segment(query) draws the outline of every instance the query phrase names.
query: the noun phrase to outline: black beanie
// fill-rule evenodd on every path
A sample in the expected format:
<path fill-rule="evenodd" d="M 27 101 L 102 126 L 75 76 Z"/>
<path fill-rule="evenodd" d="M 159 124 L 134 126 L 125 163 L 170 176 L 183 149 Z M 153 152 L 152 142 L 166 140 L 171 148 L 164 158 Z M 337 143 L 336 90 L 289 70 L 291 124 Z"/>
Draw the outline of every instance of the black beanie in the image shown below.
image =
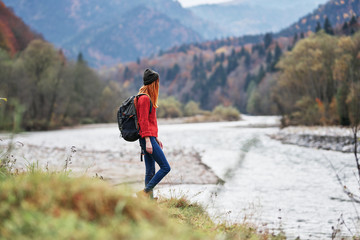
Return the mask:
<path fill-rule="evenodd" d="M 159 74 L 156 72 L 150 69 L 147 69 L 144 71 L 143 80 L 144 85 L 148 85 L 155 81 L 159 78 Z"/>

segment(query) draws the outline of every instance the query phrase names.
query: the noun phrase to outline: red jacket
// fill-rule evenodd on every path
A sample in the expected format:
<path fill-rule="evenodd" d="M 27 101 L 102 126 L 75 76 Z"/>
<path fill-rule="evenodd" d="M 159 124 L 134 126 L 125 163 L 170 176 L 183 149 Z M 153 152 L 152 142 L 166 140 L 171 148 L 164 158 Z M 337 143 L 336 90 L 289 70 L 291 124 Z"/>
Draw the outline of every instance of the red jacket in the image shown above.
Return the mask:
<path fill-rule="evenodd" d="M 150 98 L 146 95 L 142 95 L 138 97 L 138 98 L 136 106 L 138 122 L 140 129 L 139 133 L 142 138 L 151 136 L 154 137 L 158 137 L 158 131 L 156 114 L 156 110 L 153 106 L 150 114 Z"/>

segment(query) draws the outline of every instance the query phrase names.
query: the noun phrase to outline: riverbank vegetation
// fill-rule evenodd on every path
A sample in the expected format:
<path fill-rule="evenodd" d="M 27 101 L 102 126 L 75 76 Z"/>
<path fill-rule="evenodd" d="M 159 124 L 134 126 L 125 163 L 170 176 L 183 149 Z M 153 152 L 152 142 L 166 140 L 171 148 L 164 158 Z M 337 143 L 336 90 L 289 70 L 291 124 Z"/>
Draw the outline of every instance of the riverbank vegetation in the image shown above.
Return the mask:
<path fill-rule="evenodd" d="M 298 42 L 292 51 L 288 52 L 280 61 L 278 65 L 281 72 L 277 83 L 272 94 L 274 100 L 284 117 L 283 125 L 341 125 L 348 126 L 351 124 L 358 124 L 360 116 L 360 33 L 350 36 L 333 36 L 321 31 L 320 32 Z"/>
<path fill-rule="evenodd" d="M 220 105 L 216 106 L 212 111 L 207 111 L 200 108 L 200 104 L 194 101 L 190 101 L 185 105 L 173 97 L 166 97 L 168 98 L 163 98 L 159 100 L 159 107 L 156 115 L 160 118 L 174 118 L 187 117 L 188 121 L 193 122 L 223 121 L 235 121 L 241 119 L 241 115 L 239 111 L 234 107 L 230 106 L 224 107 L 226 106 Z"/>
<path fill-rule="evenodd" d="M 21 121 L 19 126 L 26 130 L 41 130 L 82 123 L 101 122 L 108 122 L 114 119 L 113 111 L 124 94 L 117 84 L 112 81 L 101 81 L 96 72 L 88 67 L 80 53 L 76 62 L 67 61 L 62 52 L 57 50 L 50 44 L 41 40 L 33 40 L 24 51 L 19 53 L 16 57 L 10 57 L 7 52 L 0 50 L 0 95 L 7 98 L 9 101 L 0 108 L 0 129 L 13 129 L 14 121 Z"/>
<path fill-rule="evenodd" d="M 11 57 L 5 50 L 0 50 L 0 97 L 6 97 L 9 101 L 0 107 L 0 130 L 45 130 L 78 124 L 115 122 L 116 110 L 121 103 L 129 94 L 113 79 L 102 76 L 88 66 L 80 53 L 76 62 L 68 61 L 62 52 L 57 50 L 49 43 L 39 39 L 31 42 L 23 52 L 19 52 L 17 56 Z M 160 106 L 158 116 L 164 118 L 170 118 L 186 116 L 206 115 L 208 120 L 236 120 L 241 118 L 238 111 L 230 107 L 223 107 L 219 106 L 216 112 L 204 111 L 200 109 L 199 104 L 193 101 L 183 104 L 173 97 L 162 97 L 159 104 Z M 16 125 L 20 129 L 14 129 Z"/>

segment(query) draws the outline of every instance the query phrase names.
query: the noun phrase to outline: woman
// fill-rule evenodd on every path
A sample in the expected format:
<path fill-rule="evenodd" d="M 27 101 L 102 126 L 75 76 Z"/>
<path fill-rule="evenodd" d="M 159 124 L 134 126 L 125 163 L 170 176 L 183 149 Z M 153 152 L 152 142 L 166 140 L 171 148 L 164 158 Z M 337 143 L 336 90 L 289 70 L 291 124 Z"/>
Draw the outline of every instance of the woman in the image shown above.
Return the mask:
<path fill-rule="evenodd" d="M 139 90 L 139 94 L 145 94 L 138 97 L 136 105 L 140 137 L 140 145 L 145 155 L 145 164 L 146 168 L 145 181 L 145 189 L 138 194 L 148 197 L 152 197 L 153 188 L 170 172 L 170 166 L 162 150 L 163 146 L 162 142 L 158 138 L 158 131 L 156 115 L 156 110 L 158 101 L 159 89 L 159 74 L 152 70 L 146 68 L 143 78 L 143 85 Z M 159 171 L 155 173 L 155 162 L 160 166 Z M 151 103 L 152 107 L 149 107 Z"/>

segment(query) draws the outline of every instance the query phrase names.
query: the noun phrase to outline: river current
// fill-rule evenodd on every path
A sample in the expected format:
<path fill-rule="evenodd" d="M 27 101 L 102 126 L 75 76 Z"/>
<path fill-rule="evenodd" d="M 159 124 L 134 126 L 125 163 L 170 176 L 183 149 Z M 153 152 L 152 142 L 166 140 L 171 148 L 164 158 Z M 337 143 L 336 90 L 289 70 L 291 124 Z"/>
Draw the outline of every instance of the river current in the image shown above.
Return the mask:
<path fill-rule="evenodd" d="M 293 145 L 286 145 L 267 136 L 280 130 L 276 127 L 263 127 L 276 123 L 277 119 L 272 117 L 245 117 L 243 122 L 197 124 L 176 126 L 163 126 L 164 140 L 167 144 L 179 147 L 200 149 L 203 157 L 203 162 L 212 168 L 226 183 L 222 186 L 171 186 L 160 191 L 165 194 L 183 194 L 191 196 L 206 205 L 213 217 L 232 222 L 250 222 L 276 231 L 283 230 L 289 239 L 294 239 L 298 236 L 302 239 L 331 239 L 332 227 L 337 228 L 338 220 L 341 216 L 347 226 L 339 225 L 343 235 L 355 234 L 359 226 L 357 211 L 359 207 L 350 202 L 337 180 L 335 170 L 331 167 L 331 163 L 341 178 L 346 180 L 347 186 L 357 191 L 356 180 L 353 174 L 356 169 L 354 155 L 350 154 L 301 147 Z"/>

